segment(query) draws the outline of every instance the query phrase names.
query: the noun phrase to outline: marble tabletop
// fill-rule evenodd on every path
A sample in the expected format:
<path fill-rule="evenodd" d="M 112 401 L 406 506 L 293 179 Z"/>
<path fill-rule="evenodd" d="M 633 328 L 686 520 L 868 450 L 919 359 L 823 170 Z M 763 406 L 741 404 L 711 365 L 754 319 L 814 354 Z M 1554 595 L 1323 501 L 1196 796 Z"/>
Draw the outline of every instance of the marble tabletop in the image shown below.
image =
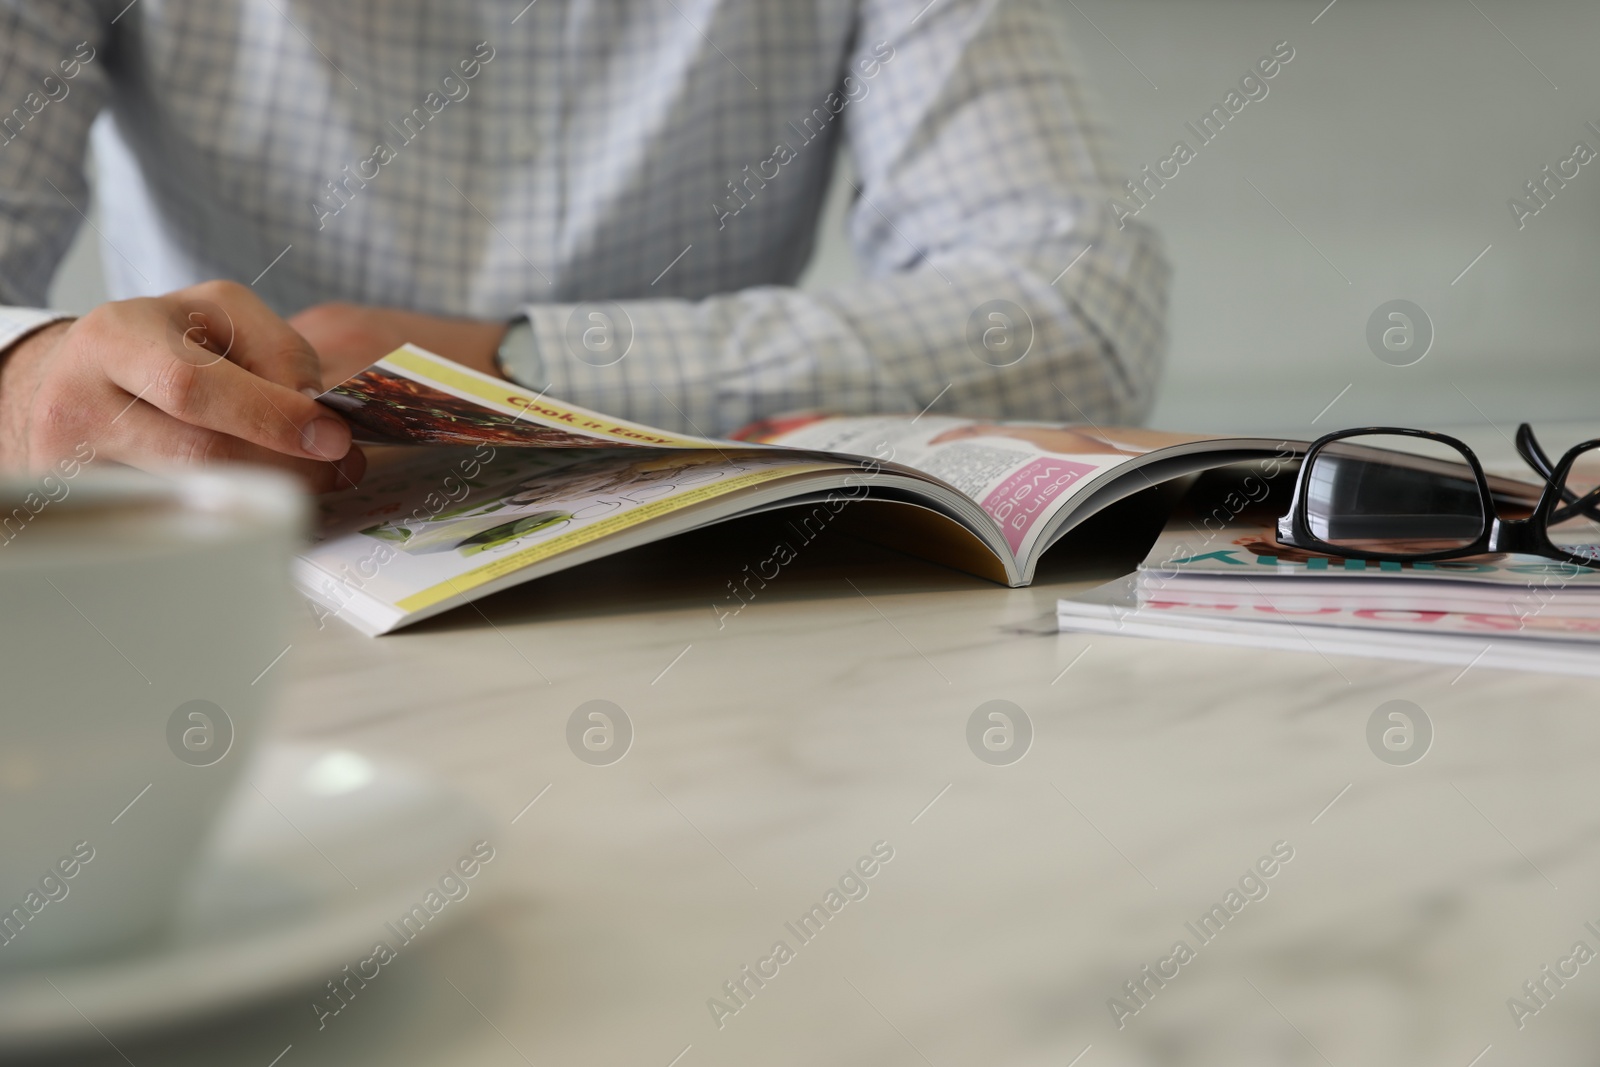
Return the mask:
<path fill-rule="evenodd" d="M 1599 950 L 1600 826 L 1594 791 L 1600 732 L 1592 683 L 1567 677 L 1055 633 L 1055 599 L 1127 570 L 1143 551 L 1137 532 L 1113 521 L 1094 524 L 1052 555 L 1033 588 L 1009 590 L 839 535 L 819 540 L 733 618 L 711 609 L 768 532 L 759 518 L 566 572 L 380 640 L 307 617 L 288 656 L 274 734 L 406 761 L 465 791 L 496 820 L 498 905 L 411 954 L 328 1028 L 318 1031 L 308 992 L 177 1032 L 92 1045 L 60 1062 L 121 1064 L 420 1064 L 841 1065 L 1426 1064 L 1591 1063 L 1600 1044 L 1600 969 L 1573 946 Z M 567 737 L 573 711 L 593 700 L 611 701 L 631 722 L 632 746 L 614 763 L 581 760 Z M 1399 764 L 1368 743 L 1368 719 L 1392 699 L 1422 708 L 1433 734 L 1421 759 Z M 973 713 L 992 700 L 1014 704 L 1009 749 L 971 742 Z"/>

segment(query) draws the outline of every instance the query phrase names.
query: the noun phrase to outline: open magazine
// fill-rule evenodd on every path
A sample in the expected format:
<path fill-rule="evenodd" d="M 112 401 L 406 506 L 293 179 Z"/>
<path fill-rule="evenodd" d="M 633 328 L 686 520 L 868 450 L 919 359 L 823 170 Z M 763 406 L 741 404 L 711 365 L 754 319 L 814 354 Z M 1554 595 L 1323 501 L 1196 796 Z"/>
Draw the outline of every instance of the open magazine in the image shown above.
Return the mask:
<path fill-rule="evenodd" d="M 754 571 L 765 581 L 855 501 L 889 501 L 902 521 L 879 522 L 865 536 L 1014 587 L 1029 583 L 1041 553 L 1084 518 L 1123 498 L 1175 477 L 1246 459 L 1291 465 L 1304 444 L 1270 439 L 1187 435 L 1128 428 L 984 422 L 933 415 L 850 417 L 806 415 L 757 423 L 726 441 L 671 433 L 566 404 L 407 345 L 318 399 L 345 415 L 363 442 L 412 446 L 376 455 L 362 486 L 325 498 L 318 539 L 296 562 L 296 580 L 325 617 L 338 616 L 370 635 L 382 634 L 521 582 L 691 529 L 774 508 L 790 508 L 795 540 L 778 544 Z"/>

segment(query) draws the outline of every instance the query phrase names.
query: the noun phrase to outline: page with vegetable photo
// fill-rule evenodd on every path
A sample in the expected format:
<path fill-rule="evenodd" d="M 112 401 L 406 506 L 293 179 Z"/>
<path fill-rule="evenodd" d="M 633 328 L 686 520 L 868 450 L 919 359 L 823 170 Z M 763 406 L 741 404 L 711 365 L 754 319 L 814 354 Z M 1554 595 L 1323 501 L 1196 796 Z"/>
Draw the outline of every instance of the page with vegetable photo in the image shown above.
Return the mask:
<path fill-rule="evenodd" d="M 753 489 L 786 493 L 785 482 L 826 471 L 841 475 L 855 470 L 850 464 L 770 451 L 613 448 L 501 448 L 482 446 L 434 448 L 420 454 L 391 449 L 376 457 L 362 486 L 324 500 L 318 541 L 295 561 L 297 582 L 319 605 L 319 622 L 335 615 L 374 635 L 534 576 L 540 567 L 567 566 L 641 542 L 638 535 L 662 536 L 709 521 L 708 506 L 720 516 L 738 512 Z"/>

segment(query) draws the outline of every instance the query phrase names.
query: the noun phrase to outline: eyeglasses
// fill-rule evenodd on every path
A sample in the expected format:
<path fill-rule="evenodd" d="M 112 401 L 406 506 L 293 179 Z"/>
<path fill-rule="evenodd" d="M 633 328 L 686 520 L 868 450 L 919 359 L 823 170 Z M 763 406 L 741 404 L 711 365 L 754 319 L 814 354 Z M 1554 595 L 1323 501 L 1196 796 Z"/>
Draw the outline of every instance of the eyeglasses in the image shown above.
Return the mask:
<path fill-rule="evenodd" d="M 1527 423 L 1519 426 L 1516 441 L 1518 452 L 1543 479 L 1544 488 L 1535 498 L 1532 487 L 1507 479 L 1489 479 L 1469 446 L 1445 434 L 1405 428 L 1373 427 L 1335 432 L 1313 442 L 1302 461 L 1289 511 L 1278 521 L 1278 541 L 1285 545 L 1338 557 L 1385 561 L 1433 561 L 1498 551 L 1533 554 L 1588 567 L 1600 567 L 1600 438 L 1577 444 L 1552 465 Z"/>

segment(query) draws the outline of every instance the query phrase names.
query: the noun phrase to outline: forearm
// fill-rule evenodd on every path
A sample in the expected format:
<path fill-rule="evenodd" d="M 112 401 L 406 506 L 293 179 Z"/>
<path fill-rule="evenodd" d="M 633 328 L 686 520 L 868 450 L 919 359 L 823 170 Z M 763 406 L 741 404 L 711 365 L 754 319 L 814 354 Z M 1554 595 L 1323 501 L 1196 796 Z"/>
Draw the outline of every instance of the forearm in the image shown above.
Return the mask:
<path fill-rule="evenodd" d="M 71 325 L 71 319 L 64 317 L 50 320 L 42 325 L 36 325 L 24 332 L 13 332 L 9 340 L 0 332 L 0 411 L 4 411 L 6 399 L 32 390 L 31 370 L 38 363 L 33 357 L 43 350 L 53 347 Z M 4 421 L 0 419 L 0 434 L 4 434 L 7 428 Z M 5 454 L 8 450 L 0 448 L 0 454 Z"/>
<path fill-rule="evenodd" d="M 107 90 L 103 53 L 109 17 L 94 0 L 53 0 L 47 3 L 0 2 L 0 115 L 6 119 L 0 132 L 0 275 L 0 305 L 41 306 L 52 275 L 80 223 L 79 206 L 85 204 L 87 188 L 83 170 L 89 126 L 105 102 Z M 17 338 L 5 336 L 6 308 L 0 307 L 0 350 Z"/>
<path fill-rule="evenodd" d="M 485 373 L 498 374 L 495 357 L 507 323 L 428 315 L 396 309 L 329 302 L 309 308 L 292 317 L 288 324 L 310 343 L 320 358 L 324 386 L 335 386 L 406 343 L 411 343 Z"/>
<path fill-rule="evenodd" d="M 498 347 L 507 330 L 507 323 L 430 316 L 398 311 L 395 325 L 404 332 L 406 341 L 479 371 L 498 376 L 495 358 Z"/>
<path fill-rule="evenodd" d="M 939 409 L 988 417 L 1052 420 L 1138 421 L 1150 405 L 1163 353 L 1167 270 L 1156 236 L 1133 220 L 1119 227 L 1105 208 L 1119 178 L 1105 151 L 1103 131 L 1042 0 L 864 0 L 858 50 L 847 69 L 861 74 L 841 89 L 852 102 L 838 105 L 859 180 L 849 233 L 866 281 L 814 294 L 790 288 L 762 288 L 690 301 L 625 301 L 615 305 L 546 305 L 529 308 L 538 357 L 508 372 L 559 397 L 652 424 L 700 433 L 723 433 L 751 419 L 806 407 L 845 412 L 919 411 L 938 399 Z M 613 341 L 592 350 L 587 337 Z"/>
<path fill-rule="evenodd" d="M 1148 407 L 1160 367 L 1166 270 L 1157 245 L 1147 232 L 1131 227 L 1098 235 L 1092 250 L 1076 233 L 1038 243 L 1029 250 L 974 248 L 947 251 L 919 267 L 815 294 L 791 288 L 754 289 L 700 301 L 625 301 L 615 305 L 539 305 L 528 308 L 538 358 L 530 365 L 505 368 L 526 385 L 581 404 L 665 428 L 710 434 L 724 433 L 756 418 L 805 408 L 851 413 L 918 412 L 938 398 L 940 409 L 987 417 L 1056 420 L 1138 420 Z M 1010 352 L 984 347 L 985 332 L 995 328 L 984 311 L 1000 299 L 1020 310 Z M 586 350 L 583 330 L 600 326 L 628 339 L 627 355 Z M 590 315 L 614 316 L 619 308 L 624 321 L 606 324 Z"/>
<path fill-rule="evenodd" d="M 63 313 L 41 310 L 51 278 L 80 221 L 71 198 L 85 190 L 83 166 L 88 127 L 104 101 L 105 84 L 98 58 L 106 33 L 98 6 L 86 0 L 63 0 L 49 4 L 0 4 L 0 93 L 6 121 L 0 132 L 0 294 L 0 413 L 7 412 L 19 395 L 35 388 L 27 376 L 39 361 L 27 357 L 53 345 L 70 324 Z M 14 462 L 23 454 L 16 446 L 21 427 L 14 421 L 0 416 L 0 458 Z"/>

